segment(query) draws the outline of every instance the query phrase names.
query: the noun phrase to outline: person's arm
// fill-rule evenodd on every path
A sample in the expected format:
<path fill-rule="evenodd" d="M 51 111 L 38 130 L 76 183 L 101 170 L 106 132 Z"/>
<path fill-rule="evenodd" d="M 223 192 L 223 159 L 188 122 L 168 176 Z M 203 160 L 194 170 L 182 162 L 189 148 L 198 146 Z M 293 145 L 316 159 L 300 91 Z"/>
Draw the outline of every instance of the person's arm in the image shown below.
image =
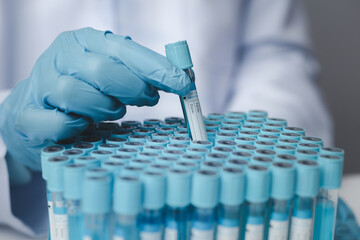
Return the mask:
<path fill-rule="evenodd" d="M 332 122 L 325 105 L 316 79 L 319 71 L 319 67 L 314 57 L 310 47 L 305 16 L 301 0 L 278 0 L 272 1 L 260 0 L 247 1 L 243 26 L 240 40 L 238 61 L 239 67 L 235 78 L 232 99 L 229 106 L 229 110 L 248 109 L 266 109 L 272 117 L 279 117 L 287 119 L 290 126 L 305 127 L 307 135 L 320 137 L 324 139 L 326 145 L 332 145 Z"/>

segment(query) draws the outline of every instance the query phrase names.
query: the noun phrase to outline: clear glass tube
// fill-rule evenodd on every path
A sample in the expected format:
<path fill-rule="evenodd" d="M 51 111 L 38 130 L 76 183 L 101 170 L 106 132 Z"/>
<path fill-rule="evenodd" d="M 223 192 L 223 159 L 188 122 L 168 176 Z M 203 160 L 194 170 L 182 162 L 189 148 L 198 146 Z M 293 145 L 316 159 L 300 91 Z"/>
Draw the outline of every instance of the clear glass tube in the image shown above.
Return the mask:
<path fill-rule="evenodd" d="M 270 218 L 269 226 L 268 231 L 268 240 L 288 240 L 289 230 L 290 217 L 292 201 L 291 199 L 287 200 L 271 199 Z"/>
<path fill-rule="evenodd" d="M 243 219 L 242 220 L 244 204 L 232 206 L 233 205 L 228 205 L 220 204 L 218 207 L 218 219 L 217 234 L 217 238 L 215 239 L 222 240 L 224 239 L 229 240 L 235 240 L 239 239 L 241 233 L 242 233 L 243 229 L 241 228 Z"/>
<path fill-rule="evenodd" d="M 260 203 L 255 203 L 247 202 L 245 206 L 245 217 L 244 224 L 245 226 L 244 231 L 244 235 L 242 239 L 249 240 L 261 240 L 265 239 L 265 233 L 268 223 L 267 225 L 268 215 L 268 206 L 269 201 L 264 202 Z"/>
<path fill-rule="evenodd" d="M 109 239 L 109 230 L 110 214 L 108 213 L 106 214 L 85 214 L 84 217 L 84 228 L 83 239 L 100 240 Z"/>
<path fill-rule="evenodd" d="M 315 198 L 295 196 L 293 206 L 292 216 L 291 220 L 290 229 L 290 239 L 303 240 L 311 240 L 312 238 L 314 221 L 314 214 Z"/>
<path fill-rule="evenodd" d="M 314 233 L 313 240 L 333 240 L 334 236 L 336 217 L 338 199 L 339 191 L 338 189 L 330 189 L 332 190 L 324 189 L 320 189 L 317 197 L 315 211 L 315 216 Z"/>
<path fill-rule="evenodd" d="M 139 230 L 139 219 L 138 215 L 130 215 L 116 214 L 115 217 L 115 225 L 113 237 L 114 240 L 136 240 L 140 239 Z"/>
<path fill-rule="evenodd" d="M 55 239 L 55 233 L 54 218 L 53 203 L 51 193 L 47 187 L 47 197 L 48 209 L 49 227 L 49 238 L 51 239 Z"/>
<path fill-rule="evenodd" d="M 163 237 L 163 233 L 164 225 L 163 227 L 164 219 L 164 211 L 163 209 L 155 210 L 144 209 L 140 215 L 140 236 L 141 240 L 161 240 Z"/>
<path fill-rule="evenodd" d="M 194 207 L 192 213 L 191 239 L 194 240 L 201 240 L 203 239 L 212 240 L 215 238 L 216 222 L 216 208 L 198 208 Z"/>
<path fill-rule="evenodd" d="M 61 240 L 67 240 L 69 239 L 68 230 L 68 220 L 67 211 L 65 203 L 65 200 L 62 192 L 52 192 L 51 195 L 53 204 L 54 218 L 54 233 L 55 237 L 52 239 Z"/>
<path fill-rule="evenodd" d="M 165 231 L 165 237 L 164 235 L 165 240 L 169 239 L 180 240 L 184 240 L 189 239 L 190 235 L 190 226 L 189 226 L 191 222 L 189 220 L 190 210 L 189 206 L 185 207 L 178 208 L 174 208 L 169 206 L 166 209 Z"/>
<path fill-rule="evenodd" d="M 81 239 L 83 235 L 84 218 L 81 207 L 81 200 L 71 200 L 69 199 L 66 201 L 67 205 L 68 224 L 69 238 L 70 240 L 75 239 Z"/>

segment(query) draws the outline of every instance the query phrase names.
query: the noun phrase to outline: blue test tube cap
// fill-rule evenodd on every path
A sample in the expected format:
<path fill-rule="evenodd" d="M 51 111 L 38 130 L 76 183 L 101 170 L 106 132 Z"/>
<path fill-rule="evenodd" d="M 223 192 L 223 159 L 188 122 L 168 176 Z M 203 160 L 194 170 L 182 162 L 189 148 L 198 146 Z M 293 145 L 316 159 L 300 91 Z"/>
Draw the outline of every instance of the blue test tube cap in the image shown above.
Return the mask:
<path fill-rule="evenodd" d="M 296 147 L 287 145 L 276 145 L 274 149 L 275 150 L 277 154 L 289 154 L 294 155 L 296 150 Z"/>
<path fill-rule="evenodd" d="M 71 163 L 71 158 L 67 156 L 54 156 L 56 157 L 49 158 L 48 161 L 48 177 L 47 181 L 48 185 L 48 189 L 52 192 L 63 192 L 64 190 L 64 174 L 63 170 L 65 166 Z"/>
<path fill-rule="evenodd" d="M 205 170 L 215 171 L 219 173 L 222 169 L 224 165 L 224 163 L 217 161 L 205 161 L 200 163 L 200 169 Z"/>
<path fill-rule="evenodd" d="M 252 154 L 248 152 L 242 151 L 235 151 L 231 153 L 230 158 L 235 159 L 239 159 L 243 160 L 250 161 L 250 160 L 252 156 Z"/>
<path fill-rule="evenodd" d="M 129 215 L 137 215 L 141 211 L 142 191 L 142 184 L 138 177 L 130 176 L 124 176 L 116 178 L 114 186 L 113 201 L 113 206 L 114 212 L 118 214 Z"/>
<path fill-rule="evenodd" d="M 116 154 L 125 155 L 127 155 L 133 157 L 137 156 L 137 155 L 140 151 L 138 149 L 130 148 L 121 148 L 117 149 L 117 150 Z"/>
<path fill-rule="evenodd" d="M 220 179 L 219 175 L 216 171 L 204 170 L 200 170 L 193 174 L 192 185 L 191 202 L 195 207 L 202 208 L 213 208 L 217 206 L 219 198 L 220 184 Z"/>
<path fill-rule="evenodd" d="M 115 176 L 119 174 L 122 169 L 126 166 L 125 163 L 117 162 L 119 161 L 113 161 L 107 160 L 103 162 L 102 161 L 101 167 L 108 170 L 109 171 Z"/>
<path fill-rule="evenodd" d="M 164 207 L 165 203 L 166 182 L 164 174 L 163 174 L 159 172 L 149 171 L 145 171 L 141 176 L 144 188 L 143 195 L 143 207 L 144 209 L 153 210 L 158 210 Z"/>
<path fill-rule="evenodd" d="M 47 167 L 48 162 L 47 161 L 49 158 L 61 155 L 61 154 L 65 149 L 65 147 L 58 145 L 52 145 L 54 146 L 50 146 L 44 147 L 41 151 L 41 162 L 42 172 L 42 176 L 44 180 L 47 180 L 48 170 L 48 165 Z"/>
<path fill-rule="evenodd" d="M 83 188 L 83 196 L 82 200 L 83 204 L 83 210 L 85 214 L 105 214 L 110 212 L 111 208 L 111 199 L 112 181 L 111 177 L 107 176 L 94 176 L 90 177 L 86 177 L 84 181 Z"/>
<path fill-rule="evenodd" d="M 344 150 L 340 148 L 334 147 L 324 147 L 320 149 L 320 154 L 325 155 L 334 155 L 339 156 L 343 158 L 344 158 Z"/>
<path fill-rule="evenodd" d="M 89 156 L 81 156 L 74 159 L 74 161 L 75 164 L 83 164 L 87 166 L 87 168 L 91 168 L 100 167 L 101 163 L 100 159 L 95 157 Z"/>
<path fill-rule="evenodd" d="M 298 149 L 297 151 L 296 149 L 295 156 L 299 159 L 316 160 L 318 156 L 318 152 L 316 151 L 310 150 L 306 150 Z"/>
<path fill-rule="evenodd" d="M 87 152 L 92 150 L 95 149 L 95 144 L 83 142 L 79 142 L 81 143 L 76 143 L 72 145 L 72 148 L 75 149 L 79 149 Z"/>
<path fill-rule="evenodd" d="M 185 41 L 180 41 L 173 43 L 172 43 L 165 45 L 165 47 L 166 55 L 169 61 L 176 66 L 182 69 L 186 69 L 194 67 L 193 66 L 190 53 L 189 48 L 187 44 L 187 41 L 183 40 Z"/>
<path fill-rule="evenodd" d="M 303 136 L 305 136 L 305 129 L 298 127 L 285 127 L 283 130 L 283 132 L 286 132 L 299 134 Z"/>
<path fill-rule="evenodd" d="M 173 169 L 168 172 L 167 177 L 167 189 L 166 204 L 171 207 L 175 207 L 173 208 L 179 207 L 179 208 L 188 206 L 190 204 L 191 184 L 191 180 L 192 176 L 191 171 L 182 170 L 178 169 Z"/>
<path fill-rule="evenodd" d="M 90 152 L 90 156 L 92 156 L 102 160 L 108 159 L 110 156 L 114 154 L 114 152 L 113 151 L 105 150 L 93 150 Z"/>
<path fill-rule="evenodd" d="M 300 142 L 298 145 L 297 149 L 302 150 L 310 150 L 318 152 L 320 151 L 320 145 L 311 143 L 304 143 Z"/>
<path fill-rule="evenodd" d="M 155 161 L 156 158 L 160 156 L 160 154 L 151 152 L 140 152 L 139 154 L 138 152 L 137 158 L 145 160 L 148 160 Z"/>
<path fill-rule="evenodd" d="M 226 167 L 222 170 L 221 175 L 220 200 L 220 203 L 233 206 L 242 204 L 244 200 L 245 188 L 245 176 L 244 171 L 238 168 Z"/>
<path fill-rule="evenodd" d="M 320 182 L 320 168 L 318 163 L 314 161 L 310 160 L 298 160 L 295 165 L 296 167 L 296 182 L 295 193 L 301 197 L 307 197 L 312 198 L 316 196 L 318 194 Z"/>
<path fill-rule="evenodd" d="M 320 181 L 320 188 L 327 189 L 339 189 L 341 185 L 343 166 L 344 159 L 342 157 L 334 155 L 320 155 L 318 159 L 318 161 L 320 165 L 320 172 L 321 176 Z"/>
<path fill-rule="evenodd" d="M 85 155 L 85 151 L 78 149 L 68 149 L 62 152 L 63 157 L 64 156 L 66 156 L 72 159 L 76 158 L 77 157 Z"/>
<path fill-rule="evenodd" d="M 186 149 L 186 153 L 189 154 L 193 154 L 203 156 L 205 157 L 206 154 L 210 152 L 209 149 L 203 148 L 190 147 Z"/>
<path fill-rule="evenodd" d="M 277 154 L 275 157 L 274 161 L 277 162 L 283 162 L 291 164 L 295 165 L 294 164 L 296 163 L 297 159 L 294 155 L 288 154 Z"/>
<path fill-rule="evenodd" d="M 64 195 L 65 199 L 67 199 L 76 200 L 81 199 L 82 195 L 83 187 L 83 181 L 85 176 L 85 172 L 87 168 L 88 167 L 84 164 L 70 164 L 64 167 Z"/>
<path fill-rule="evenodd" d="M 321 138 L 309 136 L 302 136 L 300 141 L 301 143 L 305 143 L 318 144 L 321 148 L 323 145 L 323 140 Z"/>
<path fill-rule="evenodd" d="M 143 152 L 148 152 L 160 154 L 166 149 L 165 147 L 161 146 L 148 145 L 144 147 Z"/>
<path fill-rule="evenodd" d="M 248 202 L 255 203 L 261 203 L 265 202 L 269 199 L 270 195 L 270 184 L 271 180 L 270 175 L 270 171 L 268 167 L 251 164 L 246 169 L 247 184 L 245 197 Z"/>
<path fill-rule="evenodd" d="M 295 191 L 296 169 L 294 165 L 289 163 L 281 162 L 274 162 L 271 168 L 272 172 L 272 180 L 271 197 L 275 199 L 282 200 L 288 200 L 293 198 Z"/>
<path fill-rule="evenodd" d="M 95 168 L 91 168 L 86 170 L 85 173 L 85 177 L 100 177 L 111 176 L 111 172 L 107 169 L 101 167 L 97 167 Z"/>
<path fill-rule="evenodd" d="M 217 147 L 213 147 L 211 150 L 212 153 L 219 153 L 224 154 L 230 156 L 230 154 L 235 150 L 232 148 L 226 147 L 216 146 Z"/>
<path fill-rule="evenodd" d="M 280 124 L 284 126 L 285 128 L 287 125 L 287 121 L 285 119 L 279 118 L 267 118 L 266 121 L 267 123 L 274 124 Z"/>
<path fill-rule="evenodd" d="M 206 155 L 205 160 L 208 161 L 212 161 L 225 162 L 229 157 L 228 155 L 221 153 L 209 153 L 207 154 Z"/>
<path fill-rule="evenodd" d="M 273 159 L 268 157 L 258 156 L 254 156 L 251 161 L 251 164 L 253 164 L 261 166 L 270 167 L 273 162 Z"/>
<path fill-rule="evenodd" d="M 209 141 L 208 141 L 194 140 L 196 141 L 191 141 L 190 143 L 190 147 L 202 148 L 211 149 L 213 145 L 213 143 Z"/>

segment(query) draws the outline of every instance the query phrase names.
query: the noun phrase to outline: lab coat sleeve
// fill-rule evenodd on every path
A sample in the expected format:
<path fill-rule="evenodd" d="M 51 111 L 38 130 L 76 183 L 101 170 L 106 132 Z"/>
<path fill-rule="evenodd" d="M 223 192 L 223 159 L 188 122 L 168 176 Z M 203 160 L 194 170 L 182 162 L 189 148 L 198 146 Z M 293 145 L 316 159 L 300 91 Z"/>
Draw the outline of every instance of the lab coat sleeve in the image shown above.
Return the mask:
<path fill-rule="evenodd" d="M 34 181 L 24 186 L 16 187 L 10 187 L 6 159 L 5 161 L 6 151 L 6 146 L 0 134 L 0 224 L 8 226 L 22 233 L 32 237 L 32 238 L 44 236 L 46 232 L 46 222 L 44 222 L 44 213 L 46 216 L 46 202 L 40 200 L 42 205 L 41 208 L 37 202 L 43 197 L 35 195 L 41 187 L 36 181 L 39 181 L 38 174 L 34 174 Z M 0 104 L 6 97 L 10 91 L 0 91 Z M 36 216 L 34 213 L 36 210 Z"/>
<path fill-rule="evenodd" d="M 277 0 L 273 1 L 263 0 L 248 0 L 246 5 L 244 19 L 239 40 L 238 68 L 233 72 L 235 76 L 228 109 L 235 110 L 263 109 L 268 111 L 271 117 L 287 118 L 289 126 L 305 127 L 307 136 L 315 136 L 323 138 L 326 145 L 332 145 L 332 122 L 326 107 L 316 79 L 320 68 L 313 55 L 308 38 L 307 25 L 301 0 Z"/>

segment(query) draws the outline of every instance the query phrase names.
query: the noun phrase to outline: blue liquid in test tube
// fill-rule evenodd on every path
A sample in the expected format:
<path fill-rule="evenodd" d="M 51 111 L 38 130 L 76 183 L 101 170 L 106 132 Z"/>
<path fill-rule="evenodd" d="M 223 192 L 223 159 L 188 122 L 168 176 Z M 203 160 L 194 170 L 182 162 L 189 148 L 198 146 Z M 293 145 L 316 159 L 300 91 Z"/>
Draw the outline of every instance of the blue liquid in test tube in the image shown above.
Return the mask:
<path fill-rule="evenodd" d="M 271 200 L 271 209 L 269 226 L 268 233 L 268 240 L 287 240 L 289 233 L 289 226 L 291 214 L 291 207 L 295 189 L 295 168 L 292 164 L 288 163 L 281 162 L 277 162 L 272 165 L 272 177 Z"/>
<path fill-rule="evenodd" d="M 293 204 L 292 216 L 291 220 L 290 233 L 290 239 L 308 240 L 312 239 L 313 232 L 314 218 L 314 208 L 317 194 L 319 190 L 320 176 L 320 169 L 318 163 L 314 161 L 310 160 L 299 160 L 296 164 L 296 173 L 297 177 L 296 179 L 295 196 Z"/>
<path fill-rule="evenodd" d="M 237 168 L 233 168 L 225 167 L 222 171 L 221 176 L 220 199 L 220 204 L 218 208 L 218 213 L 217 240 L 238 240 L 242 231 L 242 226 L 243 206 L 245 190 L 245 175 L 243 170 Z"/>
<path fill-rule="evenodd" d="M 191 178 L 191 171 L 179 170 L 175 169 L 169 171 L 167 177 L 167 186 L 166 209 L 165 232 L 164 240 L 185 240 L 189 239 L 190 235 L 190 225 L 191 221 L 190 208 Z"/>
<path fill-rule="evenodd" d="M 216 207 L 218 203 L 220 183 L 219 174 L 214 171 L 204 170 L 200 170 L 193 174 L 192 187 L 191 202 L 193 206 L 192 218 L 191 235 L 191 240 L 201 240 L 205 239 L 209 240 L 213 240 L 215 236 L 216 226 Z"/>
<path fill-rule="evenodd" d="M 115 214 L 115 227 L 113 235 L 113 240 L 136 240 L 140 239 L 139 230 L 139 214 L 141 210 L 141 201 L 142 185 L 140 180 L 137 177 L 126 176 L 122 177 L 116 178 L 115 182 L 113 203 L 113 207 Z"/>
<path fill-rule="evenodd" d="M 270 192 L 270 171 L 267 167 L 256 165 L 249 165 L 246 171 L 247 177 L 247 184 L 245 196 L 246 201 L 245 210 L 245 218 L 244 222 L 245 228 L 244 234 L 242 239 L 249 240 L 261 240 L 265 239 L 266 233 L 266 229 L 268 225 L 268 211 Z"/>

